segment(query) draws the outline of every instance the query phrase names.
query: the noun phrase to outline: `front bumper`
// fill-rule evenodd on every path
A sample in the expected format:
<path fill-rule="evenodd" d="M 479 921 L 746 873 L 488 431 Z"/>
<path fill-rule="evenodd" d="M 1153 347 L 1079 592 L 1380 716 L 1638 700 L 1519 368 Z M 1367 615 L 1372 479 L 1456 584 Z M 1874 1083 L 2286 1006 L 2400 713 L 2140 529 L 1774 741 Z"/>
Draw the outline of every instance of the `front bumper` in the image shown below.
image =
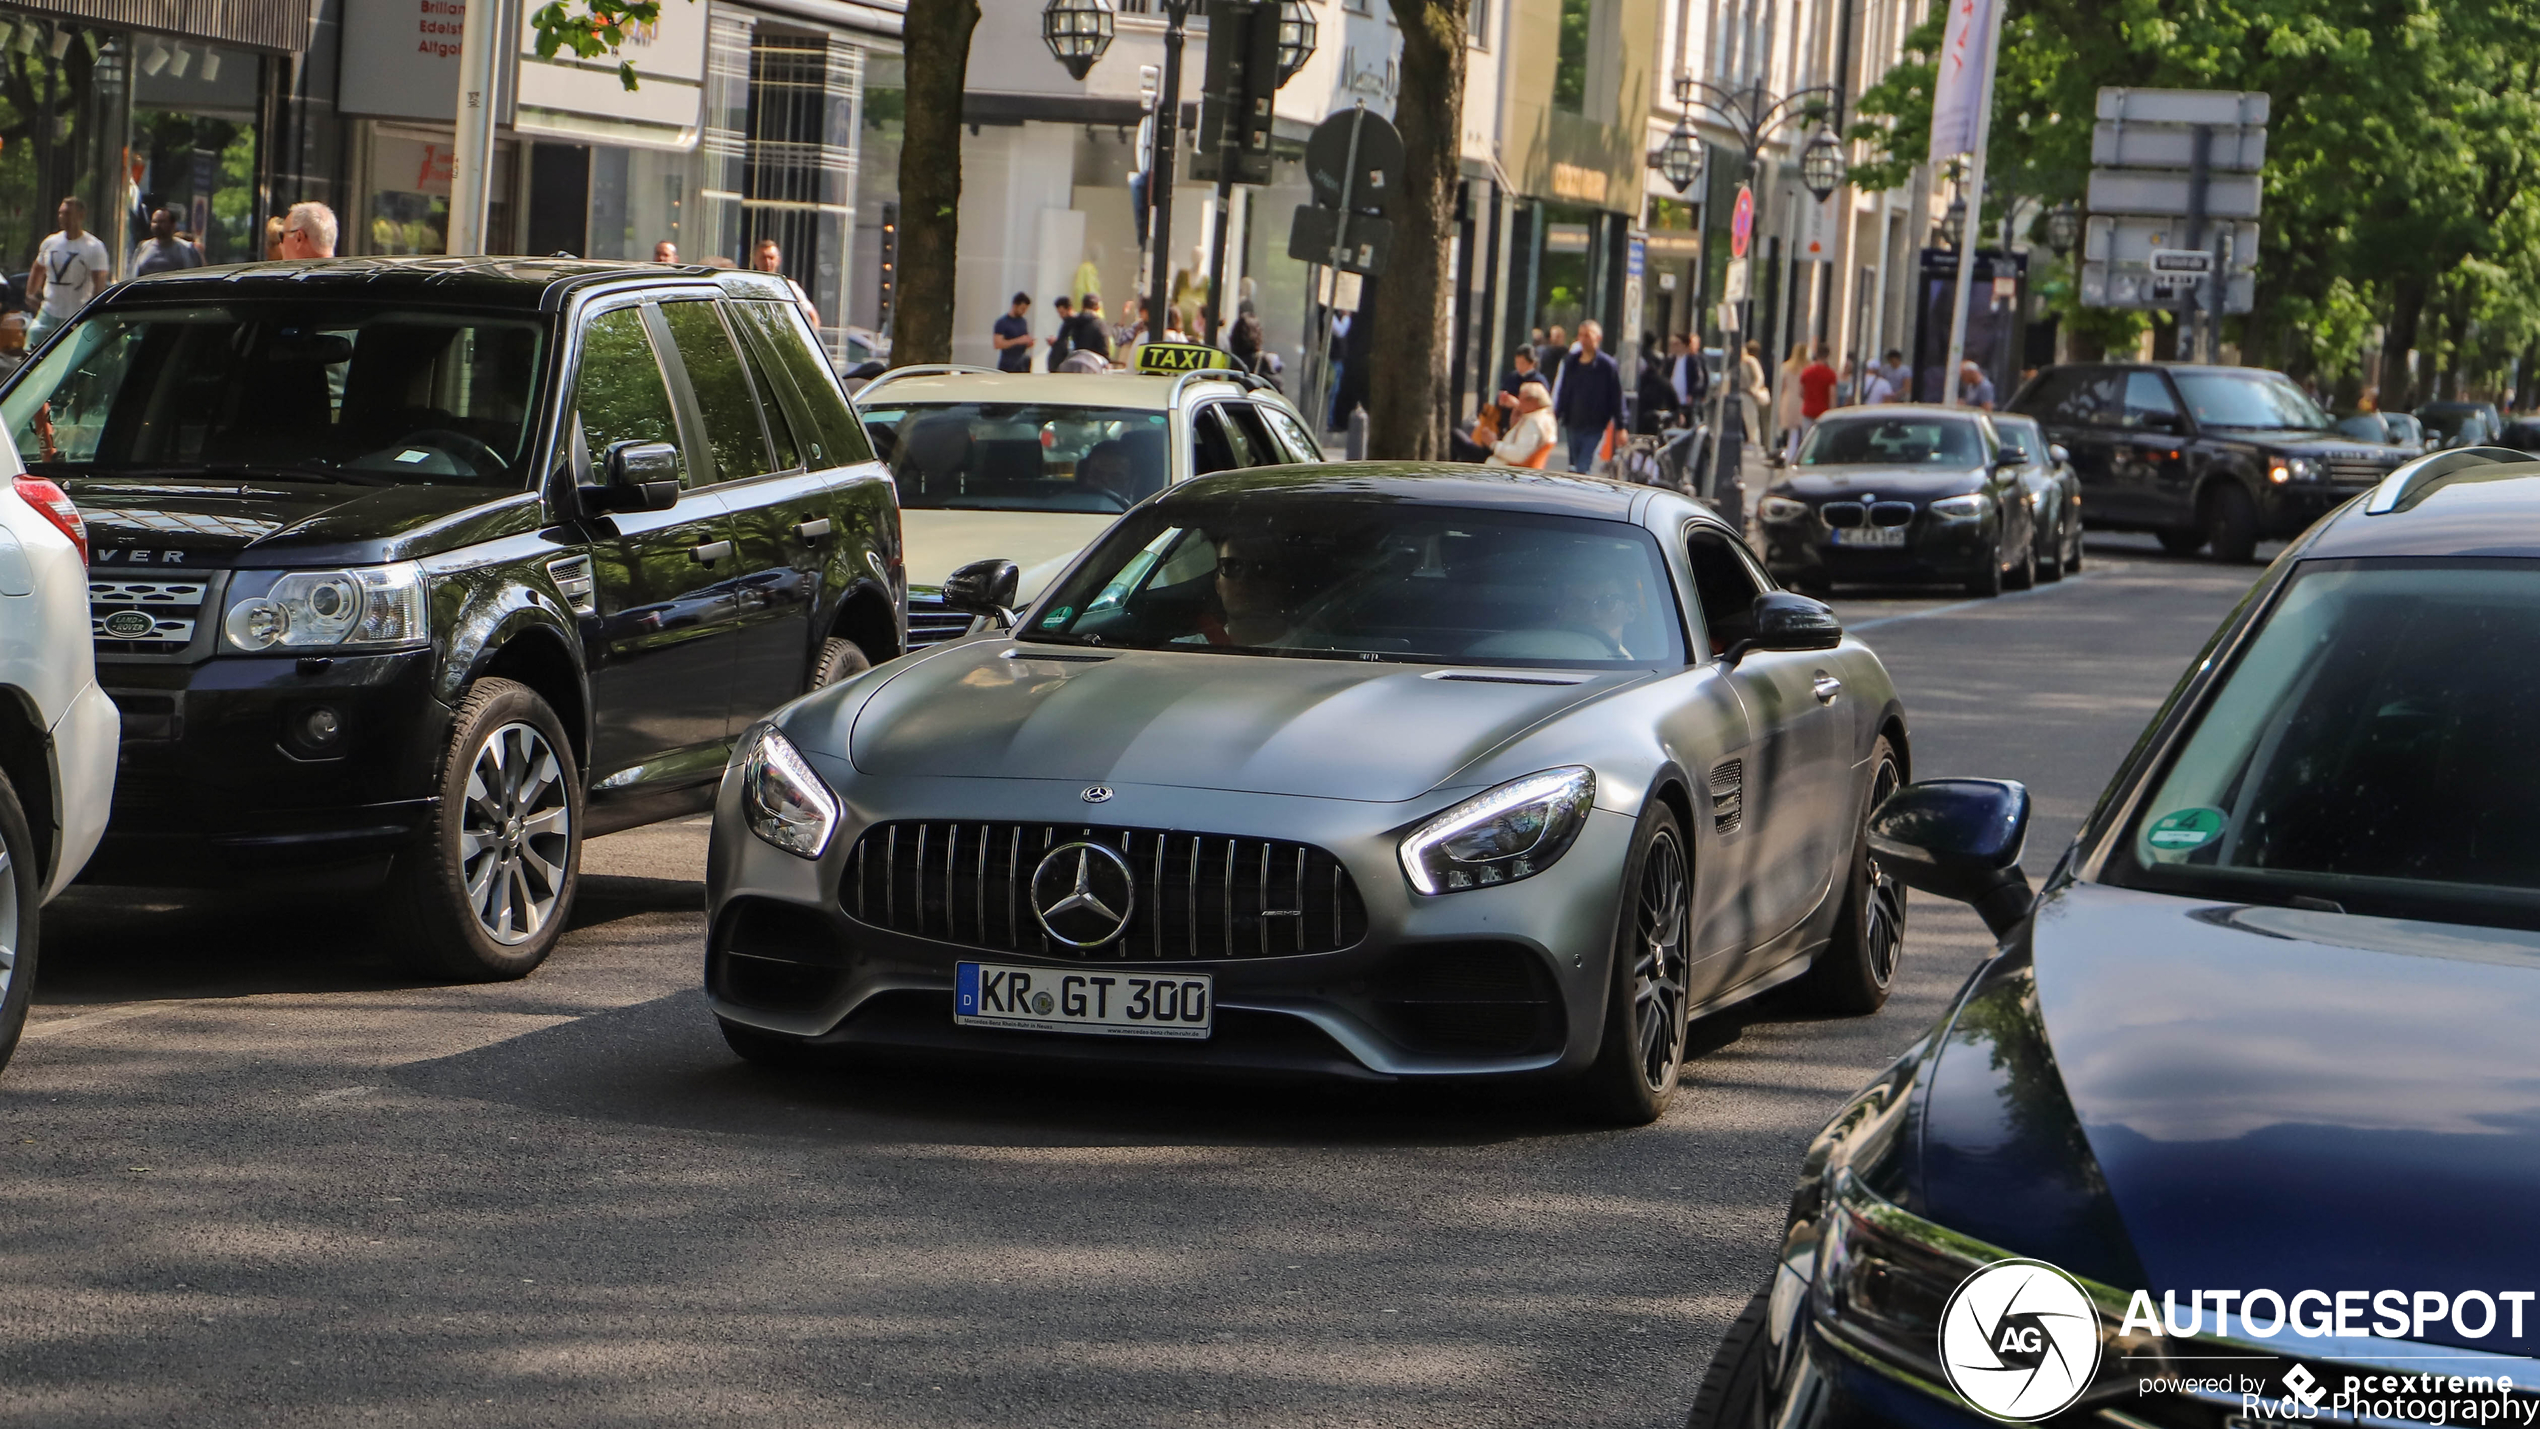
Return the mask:
<path fill-rule="evenodd" d="M 2301 483 L 2264 484 L 2260 502 L 2260 523 L 2262 534 L 2271 538 L 2288 538 L 2300 534 L 2332 511 L 2373 489 L 2373 485 Z"/>
<path fill-rule="evenodd" d="M 1090 821 L 1079 782 L 848 778 L 838 760 L 807 755 L 834 787 L 855 790 L 841 826 L 816 864 L 776 850 L 746 830 L 733 777 L 720 790 L 708 864 L 709 930 L 705 987 L 721 1018 L 833 1047 L 973 1060 L 991 1058 L 1241 1074 L 1371 1079 L 1558 1074 L 1582 1069 L 1594 1055 L 1604 1014 L 1622 875 L 1635 827 L 1629 816 L 1595 810 L 1575 845 L 1548 871 L 1514 884 L 1426 898 L 1411 891 L 1396 861 L 1396 831 L 1477 790 L 1458 790 L 1400 806 L 1139 785 L 1114 785 L 1115 797 Z M 1147 957 L 1060 958 L 971 947 L 889 931 L 852 918 L 839 894 L 848 855 L 866 827 L 917 818 L 989 823 L 1027 822 L 1177 830 L 1314 845 L 1344 864 L 1366 910 L 1367 934 L 1337 952 L 1160 960 Z M 1174 1041 L 963 1027 L 952 1022 L 955 965 L 964 960 L 1064 971 L 1205 972 L 1215 977 L 1217 1020 L 1208 1040 Z"/>
<path fill-rule="evenodd" d="M 1918 511 L 1906 527 L 1906 544 L 1899 547 L 1858 547 L 1833 545 L 1833 529 L 1813 512 L 1806 516 L 1762 524 L 1767 568 L 1778 580 L 1881 584 L 1960 581 L 1982 577 L 1990 565 L 1999 565 L 1999 545 L 1994 519 L 1942 522 Z"/>
<path fill-rule="evenodd" d="M 100 661 L 100 682 L 122 711 L 123 727 L 112 816 L 84 879 L 93 882 L 168 886 L 354 884 L 380 876 L 431 806 L 433 764 L 446 739 L 453 712 L 432 694 L 432 650 L 323 658 L 221 657 L 189 665 Z M 313 746 L 300 733 L 308 713 L 321 707 L 335 712 L 340 734 L 330 745 Z"/>

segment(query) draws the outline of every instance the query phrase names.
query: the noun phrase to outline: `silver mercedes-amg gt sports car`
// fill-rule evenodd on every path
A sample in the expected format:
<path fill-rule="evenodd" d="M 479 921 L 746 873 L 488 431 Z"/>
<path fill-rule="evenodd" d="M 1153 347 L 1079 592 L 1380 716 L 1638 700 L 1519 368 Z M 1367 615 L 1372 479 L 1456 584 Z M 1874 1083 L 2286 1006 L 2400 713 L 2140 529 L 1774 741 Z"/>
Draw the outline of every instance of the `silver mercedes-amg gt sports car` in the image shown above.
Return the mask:
<path fill-rule="evenodd" d="M 1866 812 L 1907 774 L 1904 718 L 1885 668 L 1816 601 L 1776 590 L 1738 536 L 1699 505 L 1653 489 L 1521 471 L 1360 464 L 1257 470 L 1186 482 L 1128 512 L 1023 616 L 1010 617 L 1011 565 L 958 571 L 946 593 L 1007 627 L 893 662 L 783 708 L 746 734 L 721 786 L 709 864 L 708 994 L 728 1041 L 744 1058 L 794 1066 L 825 1050 L 1361 1079 L 1566 1077 L 1587 1109 L 1625 1123 L 1654 1119 L 1673 1093 L 1694 1018 L 1791 981 L 1819 1009 L 1867 1013 L 1883 1003 L 1902 939 L 1902 890 L 1868 859 Z"/>

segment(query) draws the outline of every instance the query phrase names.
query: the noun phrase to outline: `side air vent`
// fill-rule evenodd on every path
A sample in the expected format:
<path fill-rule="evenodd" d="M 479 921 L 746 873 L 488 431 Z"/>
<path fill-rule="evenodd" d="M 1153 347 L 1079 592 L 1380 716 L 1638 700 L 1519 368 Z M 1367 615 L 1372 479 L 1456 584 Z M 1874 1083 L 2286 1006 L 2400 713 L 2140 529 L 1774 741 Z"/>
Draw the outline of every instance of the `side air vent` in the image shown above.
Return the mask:
<path fill-rule="evenodd" d="M 1742 825 L 1743 761 L 1736 758 L 1724 762 L 1714 768 L 1709 777 L 1709 790 L 1715 834 L 1726 834 L 1738 831 Z"/>

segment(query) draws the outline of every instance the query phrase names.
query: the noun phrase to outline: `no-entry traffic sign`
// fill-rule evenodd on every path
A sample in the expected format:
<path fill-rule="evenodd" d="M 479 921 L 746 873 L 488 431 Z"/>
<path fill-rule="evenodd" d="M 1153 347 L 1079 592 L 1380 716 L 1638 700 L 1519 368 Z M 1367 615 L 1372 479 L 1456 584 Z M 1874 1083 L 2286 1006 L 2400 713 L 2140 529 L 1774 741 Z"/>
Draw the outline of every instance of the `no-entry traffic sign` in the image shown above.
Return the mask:
<path fill-rule="evenodd" d="M 1742 259 L 1748 253 L 1754 222 L 1754 201 L 1751 189 L 1741 184 L 1734 206 L 1731 225 L 1731 255 Z"/>

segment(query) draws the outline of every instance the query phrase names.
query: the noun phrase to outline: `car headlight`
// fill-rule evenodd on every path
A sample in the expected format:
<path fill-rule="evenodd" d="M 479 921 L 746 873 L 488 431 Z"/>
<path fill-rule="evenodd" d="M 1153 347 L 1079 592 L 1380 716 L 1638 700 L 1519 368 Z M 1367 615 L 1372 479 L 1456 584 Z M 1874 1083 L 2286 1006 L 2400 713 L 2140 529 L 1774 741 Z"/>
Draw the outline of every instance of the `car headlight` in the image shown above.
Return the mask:
<path fill-rule="evenodd" d="M 1758 505 L 1758 518 L 1765 521 L 1788 521 L 1801 519 L 1809 515 L 1810 509 L 1806 503 L 1786 497 L 1776 496 L 1767 496 Z"/>
<path fill-rule="evenodd" d="M 2290 482 L 2319 480 L 2325 466 L 2315 458 L 2298 457 L 2277 458 L 2269 467 L 2268 476 L 2271 483 L 2282 484 Z"/>
<path fill-rule="evenodd" d="M 1595 779 L 1589 768 L 1568 765 L 1510 781 L 1457 804 L 1417 826 L 1401 841 L 1400 858 L 1409 880 L 1419 892 L 1431 895 L 1514 882 L 1549 868 L 1576 841 L 1593 800 Z"/>
<path fill-rule="evenodd" d="M 1991 511 L 1991 499 L 1983 493 L 1970 493 L 1936 499 L 1929 504 L 1928 509 L 1934 516 L 1946 521 L 1978 520 Z"/>
<path fill-rule="evenodd" d="M 806 859 L 817 859 L 826 848 L 838 822 L 839 807 L 836 795 L 811 768 L 794 745 L 771 726 L 760 725 L 747 735 L 735 758 L 740 767 L 740 794 L 744 818 L 752 833 L 782 851 Z"/>
<path fill-rule="evenodd" d="M 231 647 L 244 652 L 342 646 L 390 647 L 420 645 L 428 640 L 425 585 L 420 567 L 411 561 L 380 566 L 318 571 L 268 572 L 242 571 L 234 578 L 222 627 Z"/>

